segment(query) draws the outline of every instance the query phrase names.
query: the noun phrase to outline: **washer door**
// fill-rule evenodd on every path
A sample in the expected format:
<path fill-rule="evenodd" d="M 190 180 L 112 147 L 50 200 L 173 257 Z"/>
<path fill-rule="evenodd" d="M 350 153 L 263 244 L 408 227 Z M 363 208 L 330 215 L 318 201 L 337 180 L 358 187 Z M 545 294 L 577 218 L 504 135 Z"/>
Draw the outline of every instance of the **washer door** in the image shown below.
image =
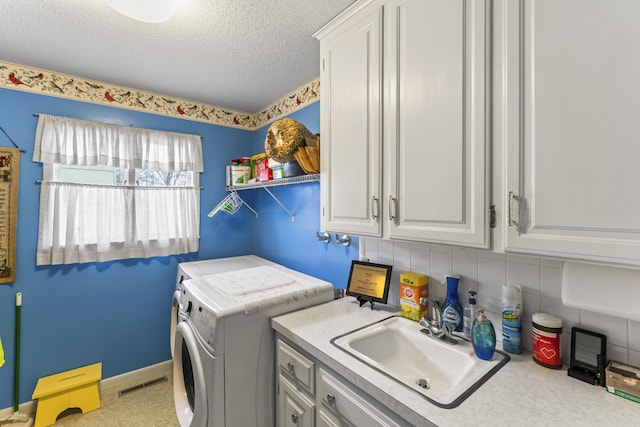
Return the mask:
<path fill-rule="evenodd" d="M 180 291 L 176 290 L 173 295 L 172 302 L 171 313 L 170 336 L 170 343 L 171 357 L 174 358 L 174 348 L 176 328 L 180 320 Z"/>
<path fill-rule="evenodd" d="M 204 372 L 200 355 L 200 347 L 189 321 L 180 321 L 176 327 L 174 346 L 173 368 L 174 400 L 177 416 L 181 427 L 198 427 L 207 426 L 208 414 L 206 388 Z"/>

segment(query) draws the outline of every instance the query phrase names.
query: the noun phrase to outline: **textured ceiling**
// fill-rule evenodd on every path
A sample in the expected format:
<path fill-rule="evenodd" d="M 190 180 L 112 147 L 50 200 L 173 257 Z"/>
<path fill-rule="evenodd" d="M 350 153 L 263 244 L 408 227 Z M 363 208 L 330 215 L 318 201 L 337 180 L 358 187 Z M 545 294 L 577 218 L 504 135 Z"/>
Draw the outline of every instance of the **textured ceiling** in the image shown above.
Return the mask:
<path fill-rule="evenodd" d="M 142 23 L 128 18 L 111 9 L 103 0 L 0 0 L 0 60 L 207 104 L 249 113 L 254 113 L 283 97 L 319 75 L 319 42 L 311 36 L 314 32 L 348 6 L 354 0 L 179 0 L 178 10 L 169 21 L 159 24 Z"/>

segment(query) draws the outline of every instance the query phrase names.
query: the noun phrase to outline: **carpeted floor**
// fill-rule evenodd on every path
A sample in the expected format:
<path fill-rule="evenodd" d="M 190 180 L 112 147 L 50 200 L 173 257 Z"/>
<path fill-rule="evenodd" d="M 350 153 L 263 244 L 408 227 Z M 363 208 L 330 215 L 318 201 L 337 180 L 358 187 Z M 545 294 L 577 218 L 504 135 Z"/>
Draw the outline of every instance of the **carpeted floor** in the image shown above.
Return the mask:
<path fill-rule="evenodd" d="M 173 387 L 171 377 L 166 381 L 147 386 L 119 397 L 118 390 L 109 390 L 101 393 L 101 408 L 84 414 L 71 410 L 62 413 L 53 427 L 65 426 L 100 427 L 136 427 L 140 426 L 155 427 L 179 427 L 175 413 L 173 397 Z"/>

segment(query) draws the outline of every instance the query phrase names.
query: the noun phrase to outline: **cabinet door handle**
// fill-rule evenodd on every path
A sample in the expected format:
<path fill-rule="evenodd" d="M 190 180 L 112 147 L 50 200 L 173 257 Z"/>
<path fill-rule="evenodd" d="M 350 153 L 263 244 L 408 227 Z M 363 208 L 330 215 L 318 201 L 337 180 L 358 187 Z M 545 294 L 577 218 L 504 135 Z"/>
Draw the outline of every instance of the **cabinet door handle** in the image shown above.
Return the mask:
<path fill-rule="evenodd" d="M 289 373 L 293 375 L 294 373 L 295 367 L 293 363 L 289 362 L 287 364 L 287 369 Z"/>
<path fill-rule="evenodd" d="M 508 226 L 513 227 L 511 226 L 516 226 L 518 225 L 518 221 L 513 218 L 514 214 L 514 200 L 518 201 L 517 200 L 517 196 L 514 193 L 513 191 L 509 191 L 508 196 L 508 215 L 507 221 L 508 219 Z"/>
<path fill-rule="evenodd" d="M 396 199 L 392 196 L 390 194 L 388 202 L 389 214 L 389 220 L 395 222 L 396 216 L 396 210 L 395 212 L 396 204 Z"/>
<path fill-rule="evenodd" d="M 335 397 L 333 395 L 329 394 L 327 394 L 326 398 L 327 402 L 330 406 L 334 406 L 335 404 Z"/>
<path fill-rule="evenodd" d="M 372 196 L 371 204 L 372 214 L 372 218 L 377 221 L 379 217 L 379 206 L 378 199 L 376 196 Z"/>
<path fill-rule="evenodd" d="M 293 424 L 297 424 L 298 422 L 298 416 L 296 414 L 292 414 L 291 417 L 291 421 L 292 419 Z"/>

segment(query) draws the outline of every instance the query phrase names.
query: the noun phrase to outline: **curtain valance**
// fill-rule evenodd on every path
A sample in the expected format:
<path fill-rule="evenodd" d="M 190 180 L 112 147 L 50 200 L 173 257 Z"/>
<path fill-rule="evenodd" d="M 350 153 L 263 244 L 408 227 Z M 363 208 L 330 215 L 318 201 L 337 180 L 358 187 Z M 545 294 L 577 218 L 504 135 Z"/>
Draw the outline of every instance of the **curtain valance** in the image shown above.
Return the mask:
<path fill-rule="evenodd" d="M 139 128 L 40 114 L 37 125 L 33 159 L 37 162 L 84 166 L 94 166 L 99 165 L 131 169 L 145 169 L 202 172 L 203 168 L 201 137 L 196 135 Z"/>

